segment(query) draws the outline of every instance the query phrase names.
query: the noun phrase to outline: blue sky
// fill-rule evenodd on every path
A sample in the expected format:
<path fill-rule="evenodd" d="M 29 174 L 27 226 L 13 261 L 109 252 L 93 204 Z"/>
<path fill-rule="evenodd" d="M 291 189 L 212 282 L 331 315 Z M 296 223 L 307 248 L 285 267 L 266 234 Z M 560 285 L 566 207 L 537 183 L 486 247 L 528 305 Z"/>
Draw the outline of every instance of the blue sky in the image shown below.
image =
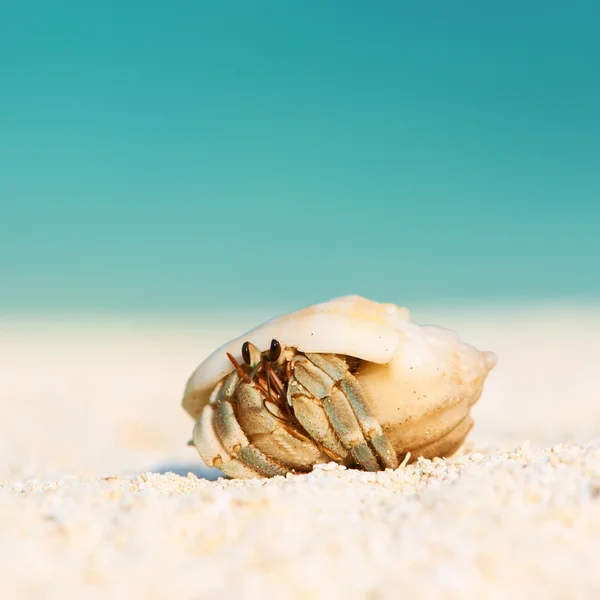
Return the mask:
<path fill-rule="evenodd" d="M 189 311 L 210 307 L 298 306 L 349 292 L 398 303 L 468 301 L 473 302 L 600 297 L 600 48 L 598 3 L 587 2 L 316 2 L 31 2 L 0 7 L 0 311 Z"/>

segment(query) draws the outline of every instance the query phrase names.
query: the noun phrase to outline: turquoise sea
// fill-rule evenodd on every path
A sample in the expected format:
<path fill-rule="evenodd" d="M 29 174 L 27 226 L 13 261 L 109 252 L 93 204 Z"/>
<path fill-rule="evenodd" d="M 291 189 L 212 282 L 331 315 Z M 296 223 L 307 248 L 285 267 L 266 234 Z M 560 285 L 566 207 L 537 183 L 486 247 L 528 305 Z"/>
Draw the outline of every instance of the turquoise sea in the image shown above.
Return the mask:
<path fill-rule="evenodd" d="M 400 304 L 600 299 L 600 4 L 596 2 L 367 1 L 132 1 L 33 1 L 0 6 L 0 312 L 185 312 L 221 307 L 300 306 L 350 292 Z"/>

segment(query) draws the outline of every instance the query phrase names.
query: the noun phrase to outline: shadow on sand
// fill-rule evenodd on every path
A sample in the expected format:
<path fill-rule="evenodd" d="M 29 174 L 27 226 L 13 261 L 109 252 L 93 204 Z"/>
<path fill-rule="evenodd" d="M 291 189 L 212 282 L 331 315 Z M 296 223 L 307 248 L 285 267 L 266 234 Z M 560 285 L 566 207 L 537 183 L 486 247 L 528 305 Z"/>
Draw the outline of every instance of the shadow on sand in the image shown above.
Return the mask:
<path fill-rule="evenodd" d="M 204 479 L 210 481 L 214 481 L 220 477 L 226 477 L 219 469 L 206 467 L 198 464 L 199 463 L 186 463 L 180 462 L 178 463 L 170 463 L 154 465 L 149 469 L 150 472 L 160 474 L 174 473 L 175 474 L 184 477 L 191 473 L 200 479 Z"/>

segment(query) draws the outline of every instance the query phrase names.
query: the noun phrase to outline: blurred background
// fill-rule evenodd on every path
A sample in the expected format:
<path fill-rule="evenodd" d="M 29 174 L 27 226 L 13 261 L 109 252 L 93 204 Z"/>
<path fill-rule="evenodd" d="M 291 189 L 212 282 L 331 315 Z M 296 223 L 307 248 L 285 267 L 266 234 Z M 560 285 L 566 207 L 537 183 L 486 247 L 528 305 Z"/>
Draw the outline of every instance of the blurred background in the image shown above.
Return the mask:
<path fill-rule="evenodd" d="M 3 2 L 0 12 L 0 310 L 12 313 L 188 313 L 235 308 L 293 308 L 350 292 L 399 303 L 500 303 L 528 300 L 594 299 L 600 295 L 600 66 L 599 7 L 598 3 L 436 1 L 420 3 L 338 1 L 120 2 Z"/>
<path fill-rule="evenodd" d="M 186 378 L 214 347 L 274 314 L 350 293 L 408 306 L 417 318 L 454 328 L 468 341 L 499 354 L 500 362 L 483 397 L 474 435 L 483 440 L 532 438 L 542 443 L 588 439 L 600 429 L 597 375 L 600 327 L 600 6 L 597 2 L 392 2 L 158 1 L 30 2 L 0 4 L 0 399 L 6 408 L 0 441 L 1 471 L 22 476 L 51 471 L 157 469 L 199 460 L 186 446 L 192 424 L 178 405 Z"/>

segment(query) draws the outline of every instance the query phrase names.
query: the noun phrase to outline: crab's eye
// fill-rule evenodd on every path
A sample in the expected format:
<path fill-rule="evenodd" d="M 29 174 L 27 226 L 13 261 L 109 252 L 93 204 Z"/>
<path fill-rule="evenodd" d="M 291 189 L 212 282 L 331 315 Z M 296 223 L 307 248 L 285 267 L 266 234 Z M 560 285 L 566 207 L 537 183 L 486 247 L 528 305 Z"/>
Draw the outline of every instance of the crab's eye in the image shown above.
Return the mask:
<path fill-rule="evenodd" d="M 275 339 L 274 338 L 271 342 L 270 349 L 270 361 L 273 362 L 277 361 L 279 359 L 281 352 L 281 346 L 279 342 Z"/>
<path fill-rule="evenodd" d="M 247 342 L 247 341 L 243 343 L 242 348 L 242 356 L 243 360 L 246 365 L 250 365 L 251 364 L 251 360 L 249 342 Z"/>

